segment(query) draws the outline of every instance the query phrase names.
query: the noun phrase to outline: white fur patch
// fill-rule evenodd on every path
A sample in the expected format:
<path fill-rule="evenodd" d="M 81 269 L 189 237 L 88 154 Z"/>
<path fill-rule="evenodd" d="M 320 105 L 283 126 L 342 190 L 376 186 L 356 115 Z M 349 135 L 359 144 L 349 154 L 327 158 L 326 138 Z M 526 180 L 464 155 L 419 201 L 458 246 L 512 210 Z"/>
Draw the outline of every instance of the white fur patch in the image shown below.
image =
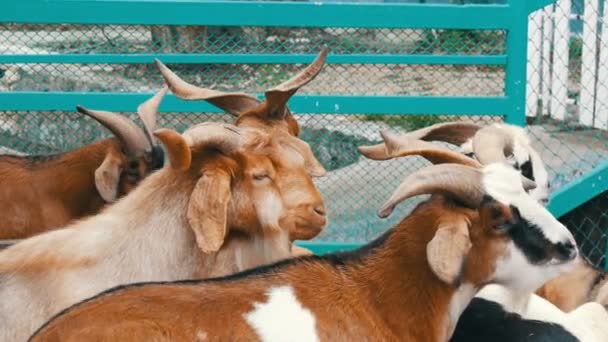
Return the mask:
<path fill-rule="evenodd" d="M 271 227 L 280 230 L 279 221 L 281 214 L 283 211 L 283 204 L 281 199 L 279 195 L 274 192 L 264 191 L 263 195 L 256 196 L 257 202 L 255 203 L 256 209 L 260 222 L 263 227 Z"/>
<path fill-rule="evenodd" d="M 548 201 L 550 194 L 549 175 L 539 154 L 534 150 L 530 148 L 529 152 L 533 170 L 533 173 L 537 187 L 528 193 L 536 200 L 541 200 Z"/>
<path fill-rule="evenodd" d="M 461 285 L 455 293 L 449 305 L 448 320 L 447 329 L 448 327 L 447 336 L 452 336 L 452 335 L 457 323 L 459 318 L 477 291 L 477 288 L 470 284 L 466 283 Z"/>
<path fill-rule="evenodd" d="M 563 273 L 571 270 L 575 264 L 574 262 L 538 265 L 531 264 L 520 249 L 511 241 L 507 246 L 508 252 L 505 257 L 497 261 L 494 276 L 495 283 L 506 286 L 517 294 L 529 294 L 534 292 L 547 281 Z M 488 285 L 482 289 L 479 296 L 483 296 L 484 291 L 489 291 Z"/>
<path fill-rule="evenodd" d="M 569 241 L 576 245 L 573 237 L 569 230 L 556 219 L 555 219 L 551 213 L 525 192 L 522 185 L 520 173 L 504 164 L 496 163 L 485 166 L 483 170 L 483 185 L 487 194 L 491 196 L 496 200 L 506 205 L 512 205 L 518 208 L 522 217 L 539 227 L 547 239 L 553 243 L 556 243 Z"/>
<path fill-rule="evenodd" d="M 296 297 L 292 287 L 288 286 L 272 287 L 268 292 L 268 299 L 266 303 L 254 303 L 255 309 L 243 316 L 249 324 L 256 332 L 261 340 L 267 342 L 314 342 L 319 340 L 316 330 L 316 323 L 315 318 L 309 310 L 303 307 Z"/>

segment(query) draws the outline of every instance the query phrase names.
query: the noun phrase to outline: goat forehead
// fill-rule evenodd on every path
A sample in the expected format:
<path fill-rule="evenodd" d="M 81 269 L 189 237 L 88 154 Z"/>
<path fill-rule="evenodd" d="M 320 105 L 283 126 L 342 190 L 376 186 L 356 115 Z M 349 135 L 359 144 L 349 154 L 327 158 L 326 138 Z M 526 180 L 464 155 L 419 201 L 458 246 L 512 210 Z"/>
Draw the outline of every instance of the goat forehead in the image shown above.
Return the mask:
<path fill-rule="evenodd" d="M 530 195 L 526 194 L 521 184 L 521 175 L 513 169 L 505 165 L 497 164 L 492 164 L 484 167 L 483 180 L 484 190 L 497 201 L 505 205 L 517 208 L 521 215 L 522 219 L 526 220 L 529 224 L 538 227 L 549 241 L 554 243 L 563 242 L 566 240 L 572 240 L 572 236 L 565 226 L 560 223 L 543 207 L 537 202 Z"/>
<path fill-rule="evenodd" d="M 267 301 L 264 303 L 254 303 L 254 309 L 244 315 L 245 320 L 254 330 L 261 340 L 273 342 L 288 341 L 300 341 L 304 342 L 315 341 L 319 341 L 319 337 L 316 330 L 316 321 L 314 316 L 309 309 L 305 308 L 299 300 L 291 286 L 286 285 L 270 288 L 267 292 Z"/>

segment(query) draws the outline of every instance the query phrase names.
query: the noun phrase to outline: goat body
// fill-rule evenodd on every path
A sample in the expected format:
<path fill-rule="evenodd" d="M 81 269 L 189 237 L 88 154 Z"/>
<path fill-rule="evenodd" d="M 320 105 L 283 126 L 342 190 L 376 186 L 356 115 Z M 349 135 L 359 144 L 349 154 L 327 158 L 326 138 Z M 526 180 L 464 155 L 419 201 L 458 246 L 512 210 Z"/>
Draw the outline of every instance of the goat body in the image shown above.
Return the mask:
<path fill-rule="evenodd" d="M 539 266 L 529 262 L 522 252 L 528 242 L 520 240 L 513 245 L 506 236 L 497 233 L 494 220 L 516 220 L 508 208 L 492 200 L 484 201 L 478 210 L 464 208 L 441 196 L 433 196 L 389 232 L 366 246 L 352 252 L 302 257 L 255 269 L 228 277 L 204 281 L 184 281 L 168 283 L 142 283 L 113 289 L 66 310 L 47 323 L 33 336 L 32 341 L 123 340 L 149 340 L 167 338 L 172 340 L 221 339 L 227 340 L 304 341 L 337 340 L 396 341 L 448 341 L 460 315 L 480 287 L 495 277 L 516 286 L 522 269 L 533 272 L 554 267 L 546 264 Z M 458 222 L 465 223 L 468 246 L 460 246 L 462 236 L 447 229 L 462 229 Z M 572 239 L 563 225 L 553 232 L 553 238 Z M 457 257 L 463 262 L 452 263 L 460 248 L 470 249 L 466 256 Z M 507 167 L 499 169 L 517 180 L 520 174 Z M 439 174 L 458 167 L 453 165 L 444 165 L 436 169 Z M 434 243 L 442 239 L 445 244 L 434 250 Z M 451 265 L 458 265 L 456 272 L 450 279 Z M 442 257 L 434 253 L 446 253 L 439 264 L 434 261 Z M 496 174 L 496 179 L 504 180 L 504 174 Z M 547 232 L 558 227 L 547 225 Z M 547 251 L 555 250 L 553 245 Z"/>
<path fill-rule="evenodd" d="M 101 164 L 108 153 L 118 153 L 121 144 L 115 139 L 111 138 L 62 154 L 44 158 L 4 156 L 0 156 L 0 203 L 3 213 L 3 218 L 0 227 L 0 239 L 18 239 L 41 233 L 48 230 L 64 226 L 76 218 L 81 218 L 96 213 L 104 206 L 105 202 L 95 187 L 94 171 Z"/>
<path fill-rule="evenodd" d="M 417 210 L 420 214 L 405 220 L 395 229 L 368 245 L 356 251 L 322 256 L 308 256 L 284 261 L 277 264 L 214 280 L 170 283 L 131 285 L 110 291 L 107 300 L 103 294 L 94 298 L 94 305 L 79 305 L 55 321 L 44 333 L 43 341 L 114 339 L 147 340 L 167 336 L 173 340 L 194 340 L 200 336 L 232 340 L 281 340 L 304 341 L 327 340 L 385 340 L 438 341 L 445 340 L 447 331 L 444 327 L 449 315 L 450 306 L 457 296 L 464 303 L 474 295 L 473 290 L 460 291 L 439 280 L 430 269 L 425 258 L 425 243 L 432 239 L 434 231 L 430 226 L 439 212 L 437 204 L 428 203 Z M 63 336 L 64 330 L 51 329 L 57 323 L 68 324 L 64 328 L 88 327 L 84 329 L 65 329 L 71 333 Z M 265 321 L 277 324 L 276 330 L 267 330 Z M 126 309 L 129 315 L 116 315 Z M 226 328 L 225 322 L 230 322 L 230 329 Z M 154 321 L 152 327 L 145 321 Z"/>

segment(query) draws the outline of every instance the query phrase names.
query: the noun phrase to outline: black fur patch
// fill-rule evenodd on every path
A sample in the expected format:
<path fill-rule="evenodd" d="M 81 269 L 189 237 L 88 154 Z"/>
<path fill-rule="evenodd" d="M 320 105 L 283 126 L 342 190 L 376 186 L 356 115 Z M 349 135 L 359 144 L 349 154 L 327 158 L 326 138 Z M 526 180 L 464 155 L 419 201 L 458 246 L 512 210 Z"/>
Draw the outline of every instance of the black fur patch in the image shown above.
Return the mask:
<path fill-rule="evenodd" d="M 523 319 L 520 315 L 512 313 L 506 312 L 500 304 L 480 298 L 474 298 L 460 317 L 454 333 L 450 341 L 453 342 L 580 342 L 577 338 L 560 325 L 536 320 Z"/>
<path fill-rule="evenodd" d="M 165 158 L 163 150 L 160 146 L 154 146 L 152 150 L 149 154 L 149 166 L 152 170 L 156 170 L 162 168 L 164 164 L 164 158 Z"/>
<path fill-rule="evenodd" d="M 533 169 L 533 166 L 530 160 L 525 161 L 521 166 L 517 166 L 517 170 L 518 168 L 520 170 L 522 175 L 527 178 L 533 181 L 535 180 Z"/>
<path fill-rule="evenodd" d="M 509 224 L 508 233 L 514 243 L 524 254 L 527 259 L 533 264 L 541 264 L 550 260 L 554 257 L 554 251 L 555 247 L 553 243 L 546 238 L 540 227 L 537 226 L 531 223 L 520 215 L 519 210 L 515 207 L 511 205 L 511 210 L 513 214 L 513 219 Z"/>

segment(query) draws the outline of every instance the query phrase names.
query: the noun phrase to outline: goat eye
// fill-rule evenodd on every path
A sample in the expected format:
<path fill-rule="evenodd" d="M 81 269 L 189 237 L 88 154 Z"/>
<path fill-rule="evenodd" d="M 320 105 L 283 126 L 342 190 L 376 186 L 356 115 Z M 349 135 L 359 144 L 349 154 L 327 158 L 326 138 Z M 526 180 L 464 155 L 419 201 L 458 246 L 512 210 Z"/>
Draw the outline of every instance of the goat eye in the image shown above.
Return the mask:
<path fill-rule="evenodd" d="M 254 180 L 260 181 L 265 179 L 269 179 L 270 178 L 268 174 L 266 173 L 263 173 L 259 174 L 254 174 L 253 176 Z"/>

